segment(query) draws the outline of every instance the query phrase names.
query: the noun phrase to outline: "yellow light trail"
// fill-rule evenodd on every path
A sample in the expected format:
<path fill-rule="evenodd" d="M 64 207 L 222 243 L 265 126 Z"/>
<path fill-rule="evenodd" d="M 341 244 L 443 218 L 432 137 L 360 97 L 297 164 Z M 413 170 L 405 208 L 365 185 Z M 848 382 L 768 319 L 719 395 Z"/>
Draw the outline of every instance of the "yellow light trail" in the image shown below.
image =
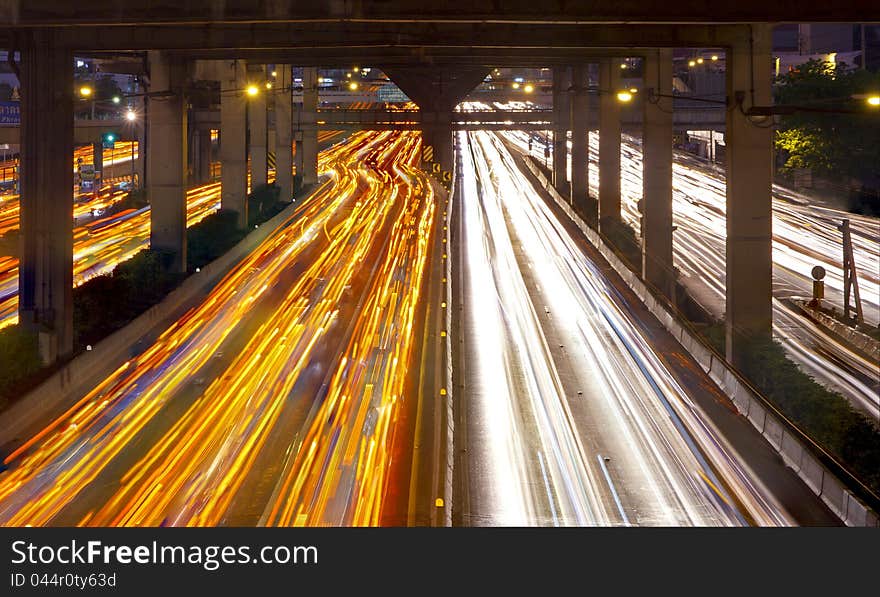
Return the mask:
<path fill-rule="evenodd" d="M 383 133 L 356 134 L 348 144 L 321 153 L 320 168 L 331 177 L 293 216 L 218 284 L 203 303 L 189 311 L 142 354 L 121 367 L 56 421 L 7 458 L 12 469 L 0 477 L 0 523 L 7 525 L 46 525 L 116 462 L 137 436 L 156 421 L 173 400 L 184 400 L 200 371 L 209 366 L 252 312 L 260 310 L 259 324 L 214 378 L 130 465 L 105 497 L 76 522 L 85 525 L 219 525 L 289 402 L 313 398 L 315 406 L 300 435 L 309 463 L 305 467 L 299 450 L 292 449 L 268 508 L 278 513 L 264 520 L 269 524 L 310 523 L 375 524 L 381 510 L 397 413 L 412 349 L 412 328 L 428 251 L 435 207 L 433 193 L 424 174 L 416 170 L 420 141 L 416 134 Z M 325 397 L 299 396 L 293 387 L 324 346 L 334 342 L 344 349 L 324 365 L 332 372 Z M 310 520 L 292 519 L 279 503 L 298 503 L 311 493 L 315 498 Z M 363 298 L 350 326 L 337 320 L 352 292 Z M 305 268 L 289 286 L 279 283 L 298 262 Z M 330 420 L 335 427 L 327 434 L 321 431 Z"/>

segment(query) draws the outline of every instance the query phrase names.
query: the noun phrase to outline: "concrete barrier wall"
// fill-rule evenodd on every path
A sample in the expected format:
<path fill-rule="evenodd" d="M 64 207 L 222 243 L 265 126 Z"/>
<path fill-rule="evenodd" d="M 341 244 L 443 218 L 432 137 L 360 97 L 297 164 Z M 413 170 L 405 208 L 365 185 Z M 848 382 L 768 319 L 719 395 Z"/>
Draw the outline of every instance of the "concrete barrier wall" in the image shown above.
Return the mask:
<path fill-rule="evenodd" d="M 128 363 L 133 345 L 146 336 L 164 328 L 164 322 L 176 316 L 206 288 L 214 284 L 265 239 L 285 220 L 293 214 L 296 205 L 292 204 L 273 218 L 261 225 L 226 253 L 187 278 L 161 301 L 124 327 L 102 340 L 90 350 L 76 357 L 35 389 L 16 400 L 0 414 L 0 445 L 9 452 L 34 435 L 47 421 L 63 414 L 79 398 L 76 394 L 85 384 L 97 382 Z"/>
<path fill-rule="evenodd" d="M 873 362 L 880 362 L 880 342 L 871 337 L 852 328 L 838 321 L 832 317 L 824 313 L 809 308 L 798 302 L 798 306 L 803 313 L 819 325 L 825 328 L 831 334 L 837 336 L 850 346 L 855 348 Z"/>
<path fill-rule="evenodd" d="M 782 457 L 787 466 L 793 469 L 811 490 L 848 526 L 880 526 L 877 513 L 868 508 L 835 476 L 788 426 L 749 385 L 745 383 L 726 361 L 718 358 L 699 337 L 677 318 L 677 314 L 668 309 L 664 302 L 657 300 L 645 283 L 628 268 L 598 234 L 583 221 L 550 183 L 541 170 L 530 157 L 524 156 L 525 164 L 554 200 L 558 207 L 564 211 L 668 331 L 678 339 L 684 348 L 732 401 L 739 413 L 746 417 Z"/>

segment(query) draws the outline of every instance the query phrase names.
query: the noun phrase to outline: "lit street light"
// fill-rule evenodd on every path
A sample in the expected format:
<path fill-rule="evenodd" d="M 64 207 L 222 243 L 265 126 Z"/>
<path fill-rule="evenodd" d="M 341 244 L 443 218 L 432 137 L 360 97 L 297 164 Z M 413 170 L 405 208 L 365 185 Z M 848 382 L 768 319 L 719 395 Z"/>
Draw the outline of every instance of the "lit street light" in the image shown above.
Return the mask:
<path fill-rule="evenodd" d="M 259 92 L 259 88 L 255 85 L 249 85 L 246 89 L 247 95 L 253 97 L 257 96 Z"/>
<path fill-rule="evenodd" d="M 880 95 L 873 95 L 869 97 L 866 100 L 869 106 L 876 107 L 880 106 Z"/>
<path fill-rule="evenodd" d="M 348 88 L 349 86 L 349 90 L 354 91 L 358 89 L 358 84 L 355 82 L 350 82 Z"/>
<path fill-rule="evenodd" d="M 121 102 L 121 98 L 118 96 L 113 96 L 112 101 L 114 104 L 118 104 Z"/>
<path fill-rule="evenodd" d="M 623 90 L 625 91 L 619 91 L 616 95 L 618 101 L 625 103 L 629 102 L 633 99 L 633 95 L 631 92 Z"/>
<path fill-rule="evenodd" d="M 134 122 L 137 118 L 136 114 L 133 110 L 129 108 L 126 113 L 125 118 L 130 122 Z"/>
<path fill-rule="evenodd" d="M 524 92 L 527 93 L 532 93 L 534 90 L 534 86 L 531 84 L 526 84 L 524 87 Z"/>
<path fill-rule="evenodd" d="M 82 86 L 79 91 L 81 96 L 84 97 L 89 97 L 92 95 L 92 91 L 91 87 L 86 86 Z"/>

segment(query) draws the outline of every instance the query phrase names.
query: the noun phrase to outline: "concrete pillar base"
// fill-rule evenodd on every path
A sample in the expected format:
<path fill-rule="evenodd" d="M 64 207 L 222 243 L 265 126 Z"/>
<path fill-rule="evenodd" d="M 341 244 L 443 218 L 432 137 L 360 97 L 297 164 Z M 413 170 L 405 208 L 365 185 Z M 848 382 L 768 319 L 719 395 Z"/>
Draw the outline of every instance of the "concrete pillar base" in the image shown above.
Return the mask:
<path fill-rule="evenodd" d="M 73 353 L 73 236 L 72 232 L 73 188 L 73 56 L 70 50 L 56 45 L 53 32 L 38 30 L 24 35 L 21 51 L 21 209 L 20 223 L 22 246 L 19 274 L 19 317 L 23 326 L 39 333 L 41 357 L 46 365 Z"/>
<path fill-rule="evenodd" d="M 275 94 L 275 158 L 276 162 L 275 183 L 279 190 L 279 201 L 289 201 L 293 198 L 292 159 L 291 119 L 292 99 L 289 91 L 292 83 L 291 70 L 290 65 L 277 65 L 276 89 L 285 90 L 283 93 L 279 92 Z"/>
<path fill-rule="evenodd" d="M 296 171 L 295 188 L 299 185 L 313 185 L 318 181 L 317 164 L 317 111 L 318 103 L 317 68 L 308 67 L 303 69 L 303 103 L 298 108 L 297 122 L 303 126 L 295 133 L 296 141 Z"/>
<path fill-rule="evenodd" d="M 621 212 L 621 181 L 620 177 L 621 157 L 621 132 L 620 105 L 615 95 L 620 85 L 620 71 L 617 60 L 605 59 L 600 64 L 599 77 L 600 99 L 599 148 L 599 210 L 600 222 L 620 222 Z"/>
<path fill-rule="evenodd" d="M 248 228 L 246 128 L 247 108 L 247 98 L 244 91 L 245 83 L 244 62 L 239 60 L 227 60 L 220 63 L 221 94 L 221 120 L 220 143 L 221 178 L 222 183 L 221 204 L 222 209 L 233 211 L 238 214 L 237 224 L 240 229 Z"/>
<path fill-rule="evenodd" d="M 588 73 L 587 65 L 582 64 L 573 66 L 572 77 L 572 90 L 570 118 L 572 135 L 571 164 L 571 192 L 570 197 L 573 207 L 579 211 L 588 223 L 595 224 L 598 218 L 589 196 L 588 178 L 589 160 L 588 146 L 589 118 Z"/>
<path fill-rule="evenodd" d="M 249 129 L 249 141 L 251 172 L 251 190 L 267 185 L 267 95 L 262 92 L 248 102 L 248 113 L 247 117 Z M 265 67 L 261 65 L 256 67 L 248 67 L 249 82 L 262 86 L 266 80 Z"/>
<path fill-rule="evenodd" d="M 654 100 L 643 103 L 643 220 L 642 234 L 643 244 L 643 276 L 646 282 L 656 288 L 668 298 L 674 297 L 674 279 L 672 240 L 672 171 L 673 151 L 672 80 L 672 50 L 661 49 L 648 53 L 645 58 L 644 80 L 649 87 L 645 92 L 659 94 Z"/>
<path fill-rule="evenodd" d="M 772 205 L 771 201 L 773 146 L 773 130 L 760 117 L 753 121 L 742 112 L 752 106 L 772 105 L 772 82 L 770 74 L 772 26 L 753 23 L 751 40 L 746 36 L 729 51 L 727 57 L 728 96 L 734 100 L 741 95 L 743 99 L 742 111 L 737 105 L 727 111 L 725 143 L 727 171 L 726 202 L 727 233 L 726 244 L 726 356 L 736 366 L 741 365 L 755 343 L 769 340 L 772 332 Z"/>
<path fill-rule="evenodd" d="M 567 136 L 570 117 L 570 100 L 568 90 L 571 83 L 571 77 L 567 67 L 555 67 L 553 73 L 553 109 L 554 113 L 553 148 L 553 186 L 564 196 L 570 195 L 570 189 L 568 185 L 568 175 L 567 171 L 568 157 Z"/>
<path fill-rule="evenodd" d="M 151 101 L 148 126 L 150 127 L 148 155 L 148 194 L 151 205 L 151 249 L 167 254 L 169 271 L 186 272 L 186 204 L 188 139 L 187 128 L 187 106 L 184 91 L 187 79 L 187 65 L 182 60 L 157 51 L 151 51 L 149 55 L 151 71 L 151 86 L 158 90 L 171 90 L 175 94 L 160 101 Z"/>

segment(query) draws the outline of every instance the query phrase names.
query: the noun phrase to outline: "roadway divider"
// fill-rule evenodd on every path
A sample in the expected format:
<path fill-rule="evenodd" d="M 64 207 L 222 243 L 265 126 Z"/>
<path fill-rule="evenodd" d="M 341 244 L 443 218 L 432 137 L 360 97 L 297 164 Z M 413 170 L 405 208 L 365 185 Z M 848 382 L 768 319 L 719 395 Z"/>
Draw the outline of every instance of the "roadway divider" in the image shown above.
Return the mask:
<path fill-rule="evenodd" d="M 451 224 L 457 187 L 456 183 L 457 163 L 453 160 L 453 169 L 449 177 L 444 210 L 447 214 L 443 221 L 441 232 L 442 236 L 445 240 L 444 249 L 448 255 L 443 264 L 443 275 L 446 281 L 444 293 L 444 299 L 448 307 L 445 311 L 444 326 L 446 330 L 446 338 L 444 355 L 445 365 L 443 374 L 445 387 L 447 388 L 446 403 L 446 427 L 445 448 L 446 458 L 444 476 L 444 495 L 448 496 L 444 516 L 444 526 L 452 526 L 453 501 L 454 491 L 453 484 L 455 460 L 454 445 L 454 399 L 452 344 L 453 340 L 451 336 L 453 328 L 452 314 L 453 310 L 452 273 L 453 250 L 452 243 Z"/>
<path fill-rule="evenodd" d="M 859 331 L 816 309 L 811 308 L 803 301 L 795 299 L 791 301 L 800 311 L 806 317 L 825 330 L 826 332 L 852 347 L 858 353 L 875 363 L 880 363 L 880 343 L 870 336 Z"/>
<path fill-rule="evenodd" d="M 707 374 L 730 399 L 740 414 L 746 417 L 783 459 L 786 465 L 797 473 L 804 482 L 847 526 L 880 527 L 876 506 L 872 509 L 857 494 L 870 494 L 870 490 L 865 487 L 828 453 L 808 437 L 779 411 L 737 371 L 715 353 L 689 326 L 678 319 L 678 315 L 671 311 L 664 300 L 658 300 L 650 289 L 632 270 L 628 268 L 596 230 L 587 225 L 559 193 L 530 156 L 523 155 L 523 162 L 556 204 L 580 230 L 660 322 L 681 344 Z"/>
<path fill-rule="evenodd" d="M 188 277 L 159 303 L 153 306 L 125 326 L 97 343 L 92 350 L 83 352 L 66 364 L 40 385 L 15 401 L 0 414 L 0 445 L 5 453 L 9 453 L 29 439 L 49 422 L 60 416 L 76 402 L 88 387 L 92 387 L 118 369 L 126 365 L 133 356 L 132 350 L 138 342 L 155 336 L 188 309 L 197 298 L 212 287 L 294 213 L 299 203 L 291 204 L 278 214 L 255 229 L 230 250 Z"/>

